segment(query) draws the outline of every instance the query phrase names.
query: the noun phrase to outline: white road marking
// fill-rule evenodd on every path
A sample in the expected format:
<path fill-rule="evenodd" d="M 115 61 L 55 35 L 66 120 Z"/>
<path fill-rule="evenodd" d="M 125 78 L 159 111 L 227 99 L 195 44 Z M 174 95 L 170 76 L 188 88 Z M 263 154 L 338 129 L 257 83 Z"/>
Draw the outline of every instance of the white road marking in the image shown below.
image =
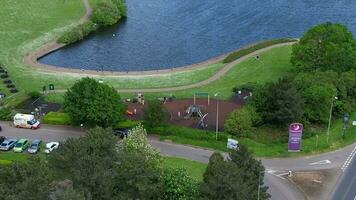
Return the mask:
<path fill-rule="evenodd" d="M 327 164 L 331 164 L 331 161 L 329 160 L 323 160 L 321 161 L 315 162 L 308 164 L 311 165 L 320 165 Z"/>
<path fill-rule="evenodd" d="M 353 159 L 356 153 L 356 145 L 353 150 L 348 157 L 341 168 L 343 172 L 345 171 Z M 354 200 L 356 200 L 355 198 Z"/>
<path fill-rule="evenodd" d="M 286 174 L 285 171 L 282 171 L 270 169 L 266 169 L 266 172 L 269 174 L 273 175 L 277 177 L 285 180 L 286 179 L 283 177 L 281 177 L 288 174 L 288 171 Z"/>

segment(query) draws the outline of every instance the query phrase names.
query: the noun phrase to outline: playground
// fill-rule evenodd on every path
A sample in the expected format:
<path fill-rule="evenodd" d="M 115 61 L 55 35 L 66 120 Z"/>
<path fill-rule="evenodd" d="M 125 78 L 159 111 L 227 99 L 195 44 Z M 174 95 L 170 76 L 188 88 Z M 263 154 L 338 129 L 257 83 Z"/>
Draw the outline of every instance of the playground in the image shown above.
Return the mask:
<path fill-rule="evenodd" d="M 179 125 L 187 127 L 204 129 L 209 130 L 215 130 L 216 126 L 217 106 L 218 103 L 218 124 L 219 130 L 221 130 L 226 119 L 232 111 L 241 107 L 242 105 L 241 101 L 231 100 L 232 101 L 222 100 L 217 100 L 214 98 L 210 98 L 208 101 L 208 98 L 191 98 L 192 99 L 187 99 L 167 101 L 163 104 L 170 116 L 169 122 L 172 124 Z M 134 113 L 129 116 L 133 119 L 139 120 L 143 118 L 143 108 L 148 105 L 144 105 L 137 103 L 128 102 L 128 111 Z"/>

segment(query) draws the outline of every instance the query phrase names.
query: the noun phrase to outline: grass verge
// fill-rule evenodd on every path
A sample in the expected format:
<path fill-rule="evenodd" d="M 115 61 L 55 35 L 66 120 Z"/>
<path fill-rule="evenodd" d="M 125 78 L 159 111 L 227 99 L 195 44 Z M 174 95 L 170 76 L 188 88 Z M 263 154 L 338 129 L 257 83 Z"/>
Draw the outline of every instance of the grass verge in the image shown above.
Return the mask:
<path fill-rule="evenodd" d="M 201 182 L 203 181 L 203 175 L 207 167 L 207 164 L 199 163 L 201 162 L 192 161 L 180 158 L 174 157 L 164 157 L 163 161 L 165 167 L 181 168 L 185 168 L 190 176 L 196 180 L 196 181 Z"/>
<path fill-rule="evenodd" d="M 72 123 L 70 116 L 66 113 L 60 112 L 48 112 L 43 118 L 43 123 L 47 124 L 60 125 L 71 125 Z"/>
<path fill-rule="evenodd" d="M 223 61 L 223 63 L 229 63 L 238 59 L 246 55 L 263 48 L 274 45 L 282 43 L 290 42 L 294 42 L 298 41 L 296 39 L 282 38 L 281 39 L 269 40 L 258 43 L 247 47 L 239 50 L 228 55 Z"/>

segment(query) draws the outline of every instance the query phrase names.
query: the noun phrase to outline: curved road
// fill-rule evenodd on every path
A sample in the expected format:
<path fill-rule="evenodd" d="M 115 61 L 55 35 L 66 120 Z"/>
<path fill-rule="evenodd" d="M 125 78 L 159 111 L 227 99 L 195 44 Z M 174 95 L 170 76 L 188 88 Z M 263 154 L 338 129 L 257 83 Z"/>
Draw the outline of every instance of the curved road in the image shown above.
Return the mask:
<path fill-rule="evenodd" d="M 345 175 L 352 180 L 351 191 L 356 191 L 352 190 L 355 183 L 356 178 L 348 175 L 355 175 L 355 161 L 349 167 L 349 164 L 353 158 L 351 152 L 356 152 L 356 145 L 354 144 L 333 152 L 313 156 L 293 158 L 260 159 L 262 162 L 266 169 L 265 184 L 269 187 L 269 191 L 272 195 L 272 199 L 281 200 L 297 200 L 304 199 L 303 194 L 293 185 L 286 179 L 281 176 L 290 170 L 308 170 L 331 169 L 342 169 L 351 174 Z M 79 128 L 65 126 L 43 125 L 39 130 L 20 129 L 13 127 L 11 122 L 0 122 L 3 131 L 0 134 L 10 138 L 27 138 L 31 140 L 36 139 L 41 139 L 46 142 L 53 141 L 63 141 L 69 138 L 77 138 L 84 135 L 86 133 Z M 156 148 L 160 150 L 163 155 L 179 157 L 204 163 L 208 163 L 210 157 L 213 152 L 212 150 L 177 144 L 159 141 L 157 137 L 150 136 L 150 143 Z M 340 180 L 338 185 L 347 184 L 342 178 Z M 339 191 L 335 192 L 335 195 L 340 195 Z M 334 198 L 338 200 L 343 198 Z"/>

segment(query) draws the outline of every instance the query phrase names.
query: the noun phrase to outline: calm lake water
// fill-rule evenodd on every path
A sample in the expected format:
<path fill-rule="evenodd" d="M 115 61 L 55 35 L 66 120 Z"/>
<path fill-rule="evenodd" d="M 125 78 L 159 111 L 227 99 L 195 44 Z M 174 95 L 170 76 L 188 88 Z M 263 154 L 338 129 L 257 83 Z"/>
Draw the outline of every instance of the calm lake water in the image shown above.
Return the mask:
<path fill-rule="evenodd" d="M 324 22 L 340 22 L 347 25 L 352 32 L 356 34 L 356 0 L 247 0 L 127 0 L 128 8 L 128 18 L 115 26 L 102 29 L 81 42 L 63 48 L 40 59 L 41 63 L 53 65 L 83 69 L 118 71 L 134 71 L 163 69 L 188 65 L 200 62 L 234 50 L 249 44 L 268 39 L 287 37 L 299 37 L 308 29 L 314 25 Z"/>

